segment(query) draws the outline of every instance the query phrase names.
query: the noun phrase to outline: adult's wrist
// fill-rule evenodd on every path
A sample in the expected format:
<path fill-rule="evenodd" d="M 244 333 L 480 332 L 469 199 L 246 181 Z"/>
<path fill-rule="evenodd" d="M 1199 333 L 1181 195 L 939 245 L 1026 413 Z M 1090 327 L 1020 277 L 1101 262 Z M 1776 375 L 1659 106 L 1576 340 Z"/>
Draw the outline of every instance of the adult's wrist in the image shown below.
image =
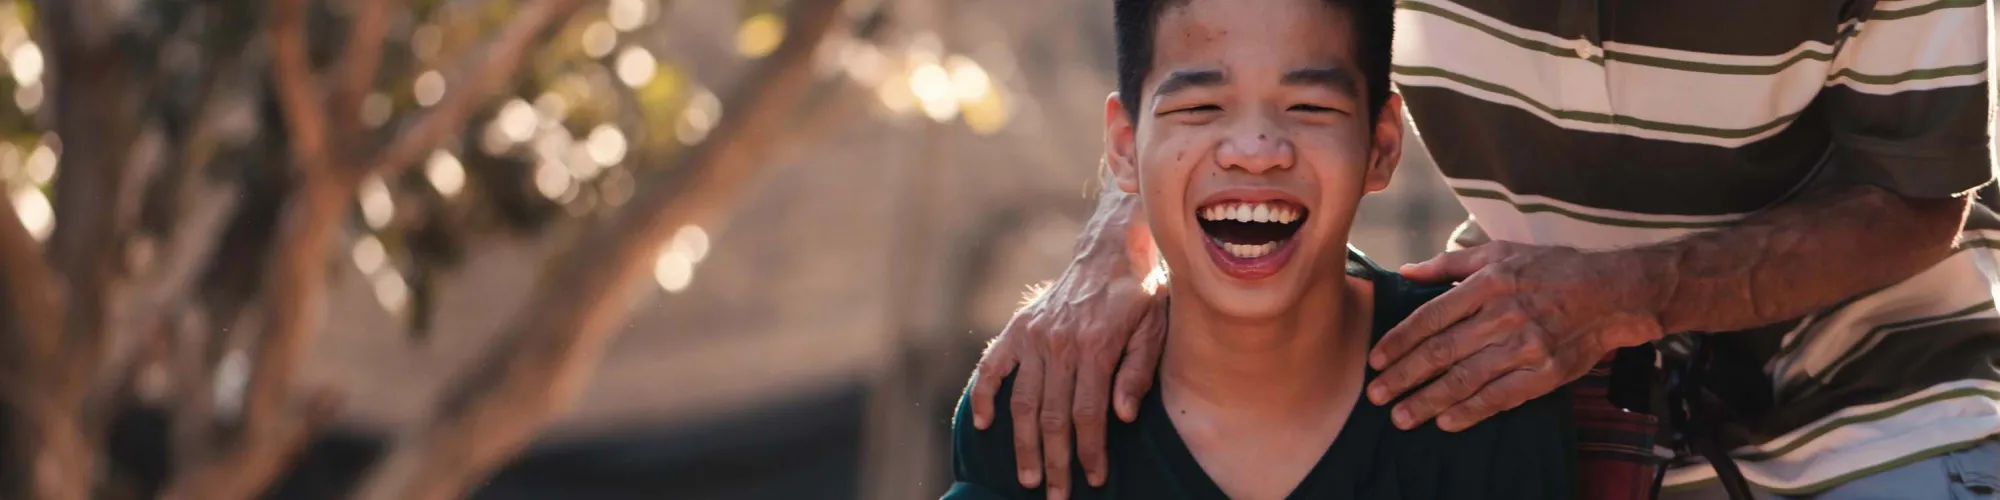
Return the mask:
<path fill-rule="evenodd" d="M 1153 265 L 1149 260 L 1142 262 L 1150 252 L 1136 250 L 1141 246 L 1150 250 L 1150 235 L 1139 218 L 1136 195 L 1108 188 L 1100 197 L 1097 209 L 1079 237 L 1070 267 L 1072 271 L 1085 270 L 1103 274 L 1113 281 L 1141 278 Z"/>
<path fill-rule="evenodd" d="M 1599 291 L 1624 304 L 1622 310 L 1648 318 L 1660 326 L 1660 333 L 1667 334 L 1679 332 L 1675 325 L 1682 320 L 1676 297 L 1679 291 L 1679 250 L 1670 245 L 1653 246 L 1584 253 L 1584 262 L 1590 273 L 1598 277 L 1606 288 Z M 1655 339 L 1621 339 L 1628 342 L 1656 340 Z"/>

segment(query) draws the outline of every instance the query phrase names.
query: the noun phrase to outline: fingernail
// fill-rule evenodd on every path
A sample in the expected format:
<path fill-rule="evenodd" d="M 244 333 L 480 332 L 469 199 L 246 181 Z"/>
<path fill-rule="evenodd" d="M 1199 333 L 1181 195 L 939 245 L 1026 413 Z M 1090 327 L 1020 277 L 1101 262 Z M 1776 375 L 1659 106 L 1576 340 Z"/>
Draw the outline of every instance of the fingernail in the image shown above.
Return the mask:
<path fill-rule="evenodd" d="M 1444 430 L 1450 432 L 1458 430 L 1457 419 L 1450 416 L 1441 416 L 1436 419 L 1437 425 Z"/>
<path fill-rule="evenodd" d="M 1039 481 L 1039 472 L 1031 469 L 1025 469 L 1020 472 L 1020 478 L 1022 483 L 1028 485 L 1036 485 Z"/>
<path fill-rule="evenodd" d="M 1411 423 L 1412 417 L 1409 411 L 1403 408 L 1397 408 L 1393 414 L 1393 420 L 1396 426 L 1401 429 L 1408 430 L 1412 427 Z"/>
<path fill-rule="evenodd" d="M 1092 487 L 1102 487 L 1105 482 L 1104 476 L 1102 472 L 1089 475 L 1089 481 Z"/>
<path fill-rule="evenodd" d="M 1129 396 L 1119 398 L 1117 405 L 1117 411 L 1120 413 L 1121 417 L 1125 415 L 1132 415 L 1136 416 L 1136 409 L 1134 401 Z"/>
<path fill-rule="evenodd" d="M 1370 355 L 1369 361 L 1370 365 L 1377 370 L 1381 370 L 1387 363 L 1386 356 L 1378 353 Z"/>
<path fill-rule="evenodd" d="M 1378 384 L 1374 385 L 1371 385 L 1368 391 L 1370 400 L 1375 404 L 1380 405 L 1386 402 L 1386 390 Z"/>
<path fill-rule="evenodd" d="M 989 420 L 990 419 L 976 415 L 974 419 L 975 427 L 981 430 L 985 430 L 990 424 Z"/>
<path fill-rule="evenodd" d="M 1049 498 L 1052 500 L 1066 499 L 1065 491 L 1059 487 L 1051 487 L 1049 490 Z"/>

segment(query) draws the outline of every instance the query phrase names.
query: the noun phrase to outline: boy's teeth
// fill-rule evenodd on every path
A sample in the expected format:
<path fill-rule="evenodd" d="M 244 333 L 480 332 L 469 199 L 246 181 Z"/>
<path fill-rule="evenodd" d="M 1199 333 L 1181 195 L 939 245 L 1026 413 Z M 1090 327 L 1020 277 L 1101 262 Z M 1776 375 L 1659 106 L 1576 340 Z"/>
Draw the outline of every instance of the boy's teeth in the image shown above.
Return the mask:
<path fill-rule="evenodd" d="M 1221 243 L 1222 248 L 1232 255 L 1239 258 L 1250 259 L 1262 257 L 1270 253 L 1276 249 L 1278 242 L 1273 241 L 1255 245 L 1248 245 L 1229 243 Z"/>
<path fill-rule="evenodd" d="M 1231 220 L 1242 222 L 1256 222 L 1263 223 L 1270 222 L 1290 224 L 1298 219 L 1298 212 L 1296 208 L 1284 205 L 1259 203 L 1255 204 L 1243 203 L 1230 203 L 1201 208 L 1200 215 L 1201 219 L 1210 221 Z"/>

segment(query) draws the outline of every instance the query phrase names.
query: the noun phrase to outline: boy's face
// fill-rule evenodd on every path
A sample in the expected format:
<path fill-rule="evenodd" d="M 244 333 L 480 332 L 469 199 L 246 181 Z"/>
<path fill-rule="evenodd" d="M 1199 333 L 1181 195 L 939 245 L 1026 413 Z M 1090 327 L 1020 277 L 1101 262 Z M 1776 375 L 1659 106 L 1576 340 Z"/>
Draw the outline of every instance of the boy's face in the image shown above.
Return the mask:
<path fill-rule="evenodd" d="M 1223 314 L 1240 318 L 1269 318 L 1292 308 L 1316 280 L 1343 276 L 1346 237 L 1361 195 L 1385 188 L 1400 154 L 1400 99 L 1392 96 L 1377 120 L 1369 119 L 1366 95 L 1388 89 L 1368 89 L 1354 57 L 1350 18 L 1345 8 L 1320 0 L 1193 0 L 1163 13 L 1158 21 L 1152 68 L 1141 87 L 1137 123 L 1131 121 L 1115 95 L 1107 101 L 1107 158 L 1123 190 L 1138 193 L 1157 244 L 1170 267 L 1177 295 L 1191 292 Z"/>

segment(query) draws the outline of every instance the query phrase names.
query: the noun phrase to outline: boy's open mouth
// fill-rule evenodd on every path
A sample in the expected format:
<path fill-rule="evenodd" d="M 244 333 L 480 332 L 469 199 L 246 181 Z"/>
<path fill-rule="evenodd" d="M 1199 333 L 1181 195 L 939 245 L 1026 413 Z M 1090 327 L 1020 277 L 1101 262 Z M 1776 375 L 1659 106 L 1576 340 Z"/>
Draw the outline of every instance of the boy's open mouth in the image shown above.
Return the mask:
<path fill-rule="evenodd" d="M 1198 224 L 1207 237 L 1212 255 L 1225 272 L 1243 279 L 1256 279 L 1275 273 L 1284 263 L 1293 246 L 1293 238 L 1303 226 L 1309 215 L 1309 210 L 1297 204 L 1280 200 L 1258 202 L 1224 201 L 1198 207 L 1195 214 Z"/>

